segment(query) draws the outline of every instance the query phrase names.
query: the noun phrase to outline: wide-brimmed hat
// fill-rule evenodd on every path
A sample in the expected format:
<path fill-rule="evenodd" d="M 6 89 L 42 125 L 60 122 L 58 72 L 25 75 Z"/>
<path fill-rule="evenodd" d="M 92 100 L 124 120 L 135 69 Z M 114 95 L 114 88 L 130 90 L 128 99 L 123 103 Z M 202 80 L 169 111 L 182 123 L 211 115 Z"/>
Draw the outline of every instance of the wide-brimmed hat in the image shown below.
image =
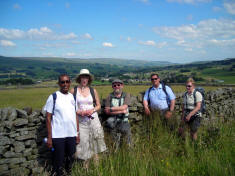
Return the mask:
<path fill-rule="evenodd" d="M 76 78 L 76 82 L 80 83 L 80 77 L 83 75 L 88 75 L 89 77 L 89 85 L 93 80 L 93 76 L 89 71 L 88 69 L 81 69 L 80 72 Z"/>
<path fill-rule="evenodd" d="M 112 84 L 116 83 L 120 83 L 123 84 L 123 81 L 119 79 L 116 79 L 112 81 Z"/>

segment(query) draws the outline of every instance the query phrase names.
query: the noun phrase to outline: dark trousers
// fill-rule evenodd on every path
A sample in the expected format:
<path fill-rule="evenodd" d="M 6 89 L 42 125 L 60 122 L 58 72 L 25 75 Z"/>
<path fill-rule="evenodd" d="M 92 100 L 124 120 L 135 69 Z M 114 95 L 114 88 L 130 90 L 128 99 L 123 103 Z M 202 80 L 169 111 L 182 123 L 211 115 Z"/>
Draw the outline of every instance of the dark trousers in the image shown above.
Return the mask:
<path fill-rule="evenodd" d="M 52 141 L 53 146 L 54 150 L 52 153 L 53 170 L 53 174 L 54 174 L 57 176 L 59 176 L 64 175 L 64 171 L 63 168 L 65 168 L 65 171 L 69 173 L 71 169 L 74 159 L 74 154 L 76 150 L 76 137 L 69 137 L 65 138 L 53 138 Z M 65 160 L 65 167 L 63 167 L 63 164 Z"/>

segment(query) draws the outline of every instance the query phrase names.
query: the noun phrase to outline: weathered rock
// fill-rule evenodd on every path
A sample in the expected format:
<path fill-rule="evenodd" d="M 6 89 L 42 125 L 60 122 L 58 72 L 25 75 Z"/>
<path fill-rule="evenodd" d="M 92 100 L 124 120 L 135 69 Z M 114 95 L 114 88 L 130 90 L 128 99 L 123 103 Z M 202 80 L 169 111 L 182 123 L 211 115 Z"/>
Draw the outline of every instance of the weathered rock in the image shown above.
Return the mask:
<path fill-rule="evenodd" d="M 22 154 L 21 153 L 17 153 L 10 151 L 8 151 L 2 155 L 6 158 L 18 158 L 22 157 Z"/>
<path fill-rule="evenodd" d="M 25 168 L 14 168 L 16 169 L 11 169 L 10 171 L 10 175 L 19 176 L 25 175 L 29 175 L 30 171 L 29 169 Z"/>
<path fill-rule="evenodd" d="M 27 115 L 33 114 L 32 113 L 32 107 L 26 107 L 22 109 L 27 113 Z"/>
<path fill-rule="evenodd" d="M 2 146 L 6 145 L 11 144 L 11 143 L 10 139 L 6 136 L 0 136 L 0 139 L 1 143 L 0 141 L 0 146 Z"/>
<path fill-rule="evenodd" d="M 21 126 L 29 124 L 28 123 L 28 119 L 20 118 L 19 118 L 14 121 L 13 122 L 14 126 L 18 127 Z"/>
<path fill-rule="evenodd" d="M 14 145 L 15 152 L 17 153 L 22 152 L 25 148 L 24 142 L 17 142 L 19 141 L 16 142 L 12 145 Z"/>
<path fill-rule="evenodd" d="M 2 164 L 4 165 L 0 165 L 0 174 L 3 170 L 4 171 L 8 170 L 8 165 L 6 164 Z"/>
<path fill-rule="evenodd" d="M 27 119 L 28 117 L 27 112 L 23 110 L 19 109 L 16 109 L 17 113 L 17 117 L 20 118 L 22 118 Z"/>
<path fill-rule="evenodd" d="M 24 157 L 28 156 L 32 154 L 32 148 L 28 148 L 24 150 L 23 155 Z"/>
<path fill-rule="evenodd" d="M 25 135 L 16 137 L 15 139 L 19 141 L 30 139 L 35 139 L 36 137 L 36 135 L 34 134 L 28 134 L 30 135 Z"/>

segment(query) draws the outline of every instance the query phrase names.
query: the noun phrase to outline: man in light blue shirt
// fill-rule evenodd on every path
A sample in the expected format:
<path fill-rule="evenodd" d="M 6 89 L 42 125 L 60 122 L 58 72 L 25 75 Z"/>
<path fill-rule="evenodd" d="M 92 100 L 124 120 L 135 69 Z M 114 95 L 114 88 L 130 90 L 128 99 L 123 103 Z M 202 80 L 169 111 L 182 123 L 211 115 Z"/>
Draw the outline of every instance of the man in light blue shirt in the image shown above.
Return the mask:
<path fill-rule="evenodd" d="M 160 81 L 159 75 L 155 73 L 151 75 L 151 81 L 153 86 L 150 88 L 146 90 L 144 97 L 143 102 L 145 113 L 146 115 L 150 115 L 150 112 L 153 111 L 159 111 L 164 115 L 166 119 L 170 119 L 174 110 L 175 104 L 175 98 L 176 98 L 172 90 L 169 86 L 163 85 Z"/>

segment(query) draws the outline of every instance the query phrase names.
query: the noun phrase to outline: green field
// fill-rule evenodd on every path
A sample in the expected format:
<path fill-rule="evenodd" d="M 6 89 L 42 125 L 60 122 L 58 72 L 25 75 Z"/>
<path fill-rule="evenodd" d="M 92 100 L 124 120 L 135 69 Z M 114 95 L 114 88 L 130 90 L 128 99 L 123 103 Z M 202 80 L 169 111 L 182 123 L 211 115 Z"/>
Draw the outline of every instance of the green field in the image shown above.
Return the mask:
<path fill-rule="evenodd" d="M 45 103 L 49 95 L 59 89 L 55 87 L 49 88 L 34 88 L 30 87 L 28 88 L 22 88 L 14 89 L 0 90 L 0 95 L 1 99 L 0 104 L 0 108 L 11 106 L 12 107 L 18 108 L 31 107 L 34 109 L 41 109 Z M 140 85 L 136 86 L 130 86 L 128 85 L 124 87 L 124 91 L 131 93 L 131 94 L 136 96 L 137 95 L 141 92 L 146 90 L 146 89 L 150 87 L 151 86 L 143 85 L 145 86 Z M 107 96 L 112 90 L 111 86 L 95 86 L 99 94 L 100 99 L 105 99 Z M 185 91 L 185 90 L 184 86 L 171 86 L 174 92 L 181 92 Z M 205 87 L 206 91 L 211 90 L 217 89 L 217 87 Z"/>
<path fill-rule="evenodd" d="M 129 148 L 126 146 L 115 152 L 114 152 L 110 143 L 106 141 L 106 143 L 109 147 L 109 152 L 102 156 L 98 165 L 91 161 L 90 168 L 87 170 L 82 167 L 79 163 L 74 165 L 72 176 L 84 175 L 85 176 L 159 176 L 199 176 L 222 176 L 220 175 L 229 176 L 235 174 L 235 158 L 234 160 L 235 148 L 234 141 L 235 133 L 234 122 L 229 124 L 217 124 L 213 126 L 209 126 L 200 128 L 198 141 L 193 142 L 188 138 L 184 141 L 177 136 L 176 132 L 170 132 L 164 128 L 155 121 L 153 121 L 149 134 L 144 131 L 137 137 L 137 133 L 133 134 L 135 142 L 134 148 Z M 144 122 L 143 127 L 144 129 L 146 127 Z M 159 117 L 154 118 L 158 119 Z"/>

